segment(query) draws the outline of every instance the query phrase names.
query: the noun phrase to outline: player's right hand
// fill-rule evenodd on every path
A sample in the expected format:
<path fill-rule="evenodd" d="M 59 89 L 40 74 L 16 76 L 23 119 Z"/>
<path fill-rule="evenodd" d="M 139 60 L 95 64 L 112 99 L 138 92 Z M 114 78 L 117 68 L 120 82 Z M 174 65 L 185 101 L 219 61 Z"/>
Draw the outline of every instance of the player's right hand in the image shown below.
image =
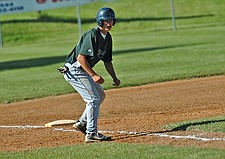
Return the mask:
<path fill-rule="evenodd" d="M 93 75 L 92 77 L 95 82 L 95 83 L 99 84 L 103 84 L 104 83 L 104 79 L 100 76 L 96 74 L 97 75 Z"/>

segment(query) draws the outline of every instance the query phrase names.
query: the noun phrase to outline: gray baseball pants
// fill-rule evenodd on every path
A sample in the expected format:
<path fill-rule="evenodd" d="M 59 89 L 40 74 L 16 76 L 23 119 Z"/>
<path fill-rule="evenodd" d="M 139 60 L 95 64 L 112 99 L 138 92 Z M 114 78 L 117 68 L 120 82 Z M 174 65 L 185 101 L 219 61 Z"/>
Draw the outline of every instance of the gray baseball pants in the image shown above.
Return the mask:
<path fill-rule="evenodd" d="M 85 133 L 97 133 L 98 128 L 97 124 L 98 122 L 98 118 L 99 114 L 100 104 L 104 101 L 105 97 L 105 93 L 101 85 L 94 82 L 91 76 L 85 71 L 81 68 L 78 62 L 75 62 L 75 63 L 71 65 L 68 72 L 64 74 L 64 76 L 65 80 L 69 82 L 72 86 L 81 96 L 86 103 L 86 107 L 82 115 L 79 120 L 82 124 L 87 124 L 87 132 Z"/>

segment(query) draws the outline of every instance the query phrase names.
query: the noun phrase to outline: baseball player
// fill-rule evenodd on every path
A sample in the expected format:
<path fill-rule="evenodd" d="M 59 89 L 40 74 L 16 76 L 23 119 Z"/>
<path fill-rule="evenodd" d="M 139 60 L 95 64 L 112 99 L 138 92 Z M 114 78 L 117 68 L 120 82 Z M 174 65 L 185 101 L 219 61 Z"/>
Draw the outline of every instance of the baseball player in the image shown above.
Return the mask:
<path fill-rule="evenodd" d="M 97 13 L 96 19 L 98 26 L 84 33 L 78 43 L 75 47 L 67 57 L 64 67 L 60 67 L 58 70 L 59 72 L 64 73 L 64 77 L 81 96 L 86 103 L 86 107 L 81 117 L 73 126 L 78 130 L 85 134 L 85 141 L 86 143 L 90 142 L 111 140 L 111 137 L 105 136 L 98 132 L 98 120 L 100 104 L 104 101 L 105 97 L 104 91 L 101 85 L 104 83 L 104 79 L 93 70 L 93 68 L 100 60 L 104 62 L 104 65 L 107 71 L 112 78 L 114 86 L 119 86 L 121 81 L 117 78 L 112 62 L 112 40 L 111 36 L 109 32 L 116 23 L 116 19 L 115 12 L 110 8 L 105 7 L 100 9 Z"/>

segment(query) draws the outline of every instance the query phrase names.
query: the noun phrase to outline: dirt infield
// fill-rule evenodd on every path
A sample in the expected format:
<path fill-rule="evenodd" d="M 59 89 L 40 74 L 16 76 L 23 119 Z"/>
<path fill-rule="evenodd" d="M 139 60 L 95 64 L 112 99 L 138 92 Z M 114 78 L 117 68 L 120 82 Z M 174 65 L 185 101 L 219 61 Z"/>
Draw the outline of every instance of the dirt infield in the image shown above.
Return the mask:
<path fill-rule="evenodd" d="M 181 80 L 135 87 L 127 88 L 114 89 L 106 91 L 107 97 L 101 108 L 99 120 L 99 130 L 105 130 L 104 134 L 111 135 L 115 142 L 139 143 L 158 144 L 168 145 L 187 146 L 221 148 L 225 148 L 225 133 L 215 133 L 192 131 L 186 131 L 184 126 L 175 130 L 167 130 L 162 128 L 162 126 L 169 123 L 221 115 L 225 115 L 225 76 L 210 77 L 187 80 Z M 17 151 L 63 145 L 71 145 L 84 143 L 84 137 L 81 133 L 74 131 L 71 125 L 51 128 L 43 128 L 44 124 L 55 120 L 66 119 L 78 119 L 82 112 L 85 104 L 77 93 L 73 93 L 65 95 L 49 97 L 8 104 L 1 104 L 0 107 L 0 151 Z M 205 142 L 203 139 L 209 139 Z M 223 120 L 217 122 L 225 122 Z"/>

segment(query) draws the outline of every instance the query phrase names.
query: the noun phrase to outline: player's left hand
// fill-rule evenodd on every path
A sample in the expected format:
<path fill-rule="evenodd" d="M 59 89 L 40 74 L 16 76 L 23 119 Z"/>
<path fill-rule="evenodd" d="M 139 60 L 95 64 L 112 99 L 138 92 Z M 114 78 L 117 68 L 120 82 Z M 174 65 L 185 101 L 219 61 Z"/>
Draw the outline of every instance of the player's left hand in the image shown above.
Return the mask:
<path fill-rule="evenodd" d="M 115 86 L 119 86 L 120 84 L 120 80 L 116 78 L 117 79 L 113 79 L 114 84 L 112 85 Z"/>

